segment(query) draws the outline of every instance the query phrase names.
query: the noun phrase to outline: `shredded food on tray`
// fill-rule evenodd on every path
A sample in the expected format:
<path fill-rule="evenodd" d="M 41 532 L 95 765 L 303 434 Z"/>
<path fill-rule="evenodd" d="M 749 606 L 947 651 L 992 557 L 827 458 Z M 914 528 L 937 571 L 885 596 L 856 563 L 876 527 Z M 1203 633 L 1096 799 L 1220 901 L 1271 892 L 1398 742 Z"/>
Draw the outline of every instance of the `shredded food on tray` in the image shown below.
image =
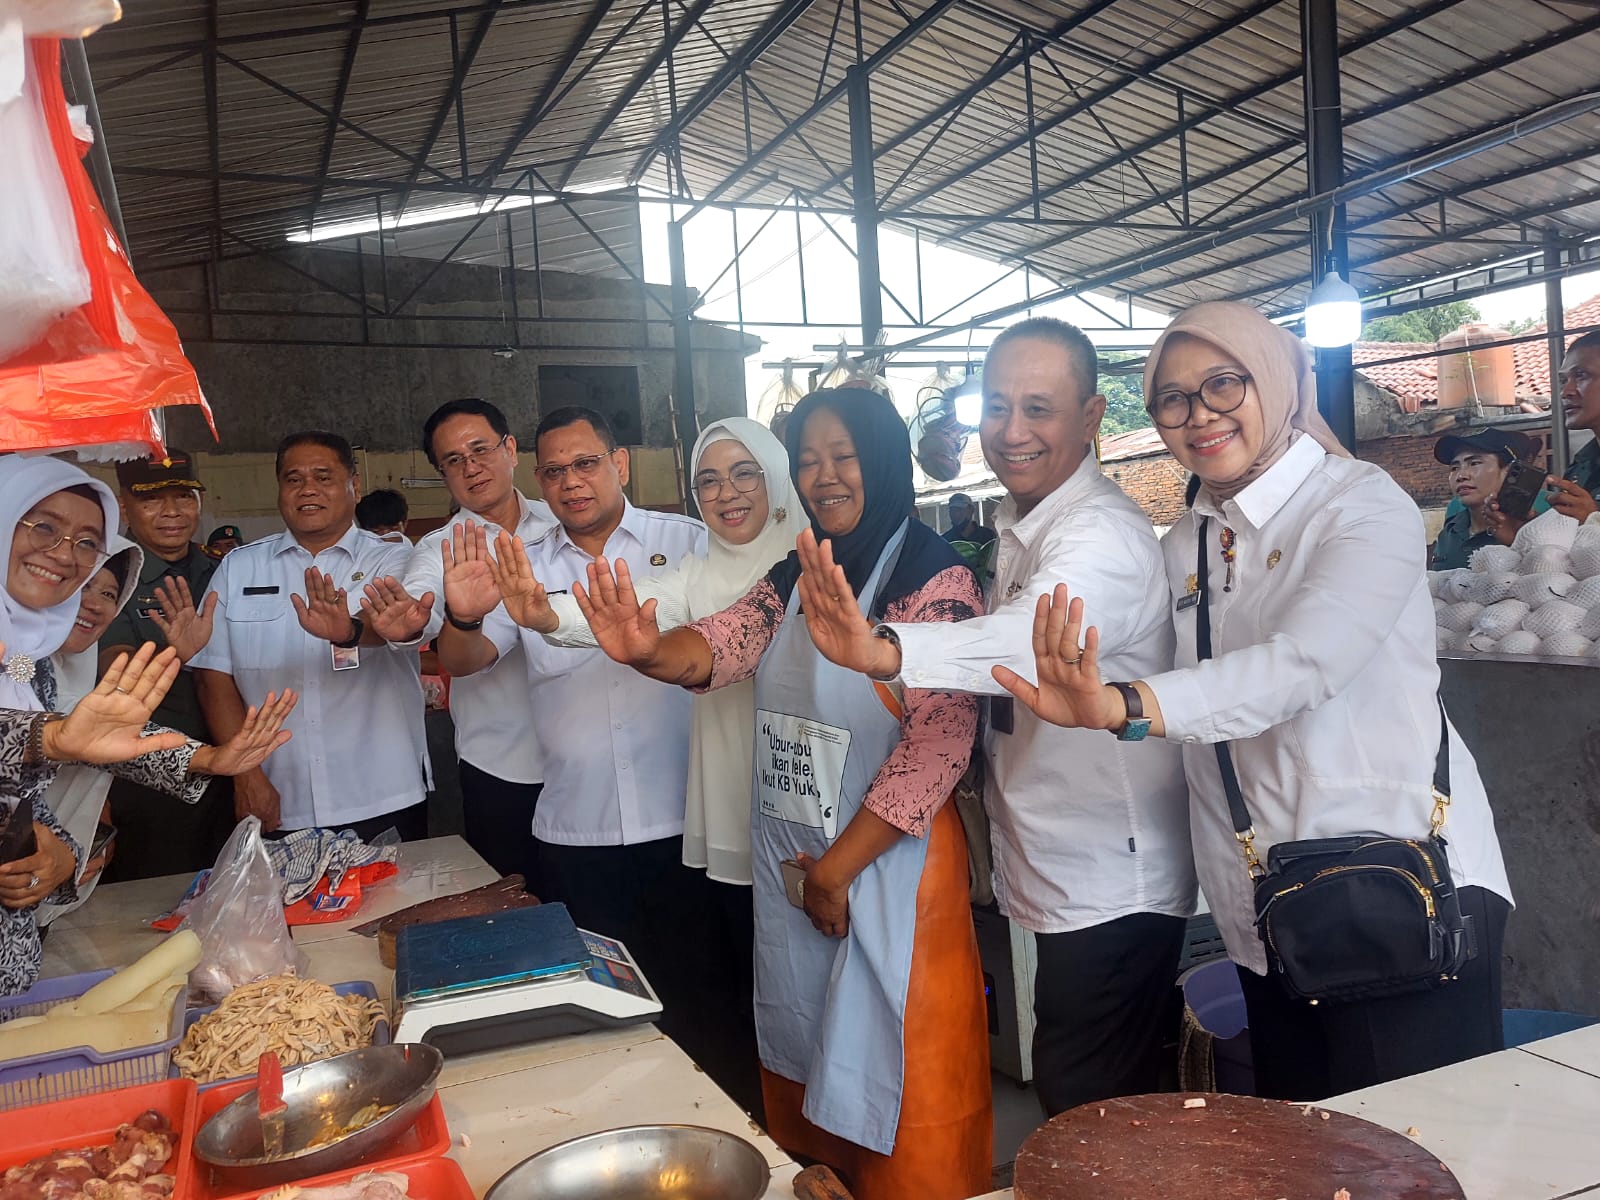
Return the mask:
<path fill-rule="evenodd" d="M 263 1052 L 274 1051 L 286 1069 L 370 1045 L 375 1023 L 386 1015 L 380 1001 L 357 995 L 340 995 L 323 982 L 283 974 L 235 989 L 216 1009 L 191 1025 L 172 1059 L 183 1074 L 202 1083 L 254 1074 Z"/>

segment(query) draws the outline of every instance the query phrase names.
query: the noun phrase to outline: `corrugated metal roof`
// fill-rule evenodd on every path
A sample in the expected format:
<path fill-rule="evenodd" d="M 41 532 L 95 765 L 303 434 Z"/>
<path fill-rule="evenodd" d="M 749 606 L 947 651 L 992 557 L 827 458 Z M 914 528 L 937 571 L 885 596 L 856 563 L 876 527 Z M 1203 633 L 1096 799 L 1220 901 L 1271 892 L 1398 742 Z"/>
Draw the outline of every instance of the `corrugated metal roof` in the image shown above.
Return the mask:
<path fill-rule="evenodd" d="M 152 265 L 277 244 L 314 214 L 319 224 L 462 200 L 481 187 L 600 188 L 633 178 L 667 189 L 679 159 L 691 195 L 778 202 L 797 192 L 822 206 L 849 206 L 849 109 L 841 97 L 746 168 L 748 161 L 839 84 L 859 56 L 869 61 L 878 198 L 888 220 L 1064 282 L 1120 275 L 1112 288 L 1160 310 L 1219 295 L 1252 297 L 1287 310 L 1304 300 L 1309 263 L 1303 220 L 1152 268 L 1130 262 L 1306 194 L 1298 6 L 1289 0 L 860 1 L 728 0 L 389 0 L 265 5 L 256 0 L 148 0 L 88 43 L 135 256 Z M 1347 0 L 1339 5 L 1346 165 L 1352 177 L 1397 163 L 1595 87 L 1600 10 L 1551 0 Z M 1353 282 L 1371 294 L 1535 250 L 1546 229 L 1574 237 L 1600 231 L 1600 121 L 1591 114 L 1348 204 Z M 788 23 L 741 77 L 727 65 L 781 16 Z M 672 176 L 657 141 L 694 97 L 704 101 L 680 128 Z M 206 63 L 215 56 L 217 185 L 214 196 Z M 990 71 L 1027 50 L 1027 70 Z M 574 264 L 595 265 L 591 250 L 573 243 Z M 954 98 L 987 79 L 951 120 Z M 440 237 L 406 242 L 438 253 Z"/>

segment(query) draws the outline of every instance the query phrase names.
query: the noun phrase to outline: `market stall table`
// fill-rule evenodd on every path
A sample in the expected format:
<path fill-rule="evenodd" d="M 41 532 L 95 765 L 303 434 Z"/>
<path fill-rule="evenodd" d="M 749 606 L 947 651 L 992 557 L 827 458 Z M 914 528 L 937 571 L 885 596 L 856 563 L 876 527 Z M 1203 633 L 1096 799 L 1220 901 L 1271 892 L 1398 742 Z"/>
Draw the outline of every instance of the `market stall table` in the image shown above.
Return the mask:
<path fill-rule="evenodd" d="M 511 1166 L 543 1148 L 587 1133 L 632 1124 L 698 1124 L 733 1132 L 757 1145 L 774 1171 L 768 1197 L 788 1197 L 796 1165 L 690 1059 L 651 1025 L 638 1026 L 553 1039 L 512 1048 L 451 1057 L 439 1079 L 441 1100 L 454 1139 L 451 1152 L 479 1197 Z M 371 980 L 387 1004 L 392 1000 L 393 972 L 380 964 L 377 939 L 351 933 L 353 926 L 419 902 L 482 886 L 499 877 L 460 837 L 450 837 L 403 844 L 400 851 L 401 878 L 369 890 L 360 911 L 347 921 L 296 927 L 294 937 L 309 959 L 309 974 L 324 981 Z M 191 880 L 173 876 L 100 887 L 84 907 L 56 922 L 45 946 L 43 975 L 50 977 L 127 964 L 164 936 L 148 928 L 149 918 L 174 906 Z"/>

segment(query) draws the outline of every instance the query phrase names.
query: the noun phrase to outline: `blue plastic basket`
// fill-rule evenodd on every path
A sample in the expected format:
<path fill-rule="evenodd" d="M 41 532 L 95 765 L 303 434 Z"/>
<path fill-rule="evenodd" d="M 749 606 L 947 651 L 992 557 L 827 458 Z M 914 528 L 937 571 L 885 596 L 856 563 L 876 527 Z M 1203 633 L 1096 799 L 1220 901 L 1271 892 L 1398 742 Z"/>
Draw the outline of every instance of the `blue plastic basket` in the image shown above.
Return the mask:
<path fill-rule="evenodd" d="M 376 987 L 369 981 L 351 981 L 332 985 L 335 993 L 341 995 L 357 994 L 369 999 L 379 999 Z M 374 1024 L 371 1045 L 386 1045 L 390 1043 L 391 1035 L 389 1022 L 381 1016 Z M 211 1005 L 189 1010 L 184 1016 L 179 1041 L 192 1025 L 202 1017 L 214 1011 L 219 1005 Z M 214 1087 L 244 1079 L 251 1076 L 237 1076 L 198 1084 L 199 1090 L 204 1091 Z M 170 1067 L 170 1076 L 175 1079 L 182 1076 L 176 1065 Z"/>
<path fill-rule="evenodd" d="M 179 988 L 169 1023 L 170 1036 L 165 1041 L 104 1055 L 87 1046 L 0 1062 L 0 1111 L 56 1101 L 129 1086 L 158 1082 L 168 1078 L 171 1052 L 182 1036 L 185 989 Z M 42 981 L 18 996 L 0 1000 L 0 1023 L 19 1017 L 42 1015 L 59 1004 L 75 999 L 115 972 L 101 970 Z"/>

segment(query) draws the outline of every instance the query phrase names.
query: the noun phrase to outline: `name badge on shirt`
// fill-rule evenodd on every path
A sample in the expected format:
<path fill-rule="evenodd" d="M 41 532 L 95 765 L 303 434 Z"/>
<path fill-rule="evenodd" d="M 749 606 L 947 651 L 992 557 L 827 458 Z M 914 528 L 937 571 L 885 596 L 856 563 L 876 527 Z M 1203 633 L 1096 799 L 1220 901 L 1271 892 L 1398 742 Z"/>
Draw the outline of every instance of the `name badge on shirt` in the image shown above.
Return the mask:
<path fill-rule="evenodd" d="M 1200 597 L 1198 593 L 1192 593 L 1179 598 L 1176 603 L 1175 610 L 1181 613 L 1195 607 L 1199 604 Z"/>
<path fill-rule="evenodd" d="M 359 668 L 359 646 L 346 647 L 330 646 L 332 666 L 335 671 L 351 670 Z"/>

